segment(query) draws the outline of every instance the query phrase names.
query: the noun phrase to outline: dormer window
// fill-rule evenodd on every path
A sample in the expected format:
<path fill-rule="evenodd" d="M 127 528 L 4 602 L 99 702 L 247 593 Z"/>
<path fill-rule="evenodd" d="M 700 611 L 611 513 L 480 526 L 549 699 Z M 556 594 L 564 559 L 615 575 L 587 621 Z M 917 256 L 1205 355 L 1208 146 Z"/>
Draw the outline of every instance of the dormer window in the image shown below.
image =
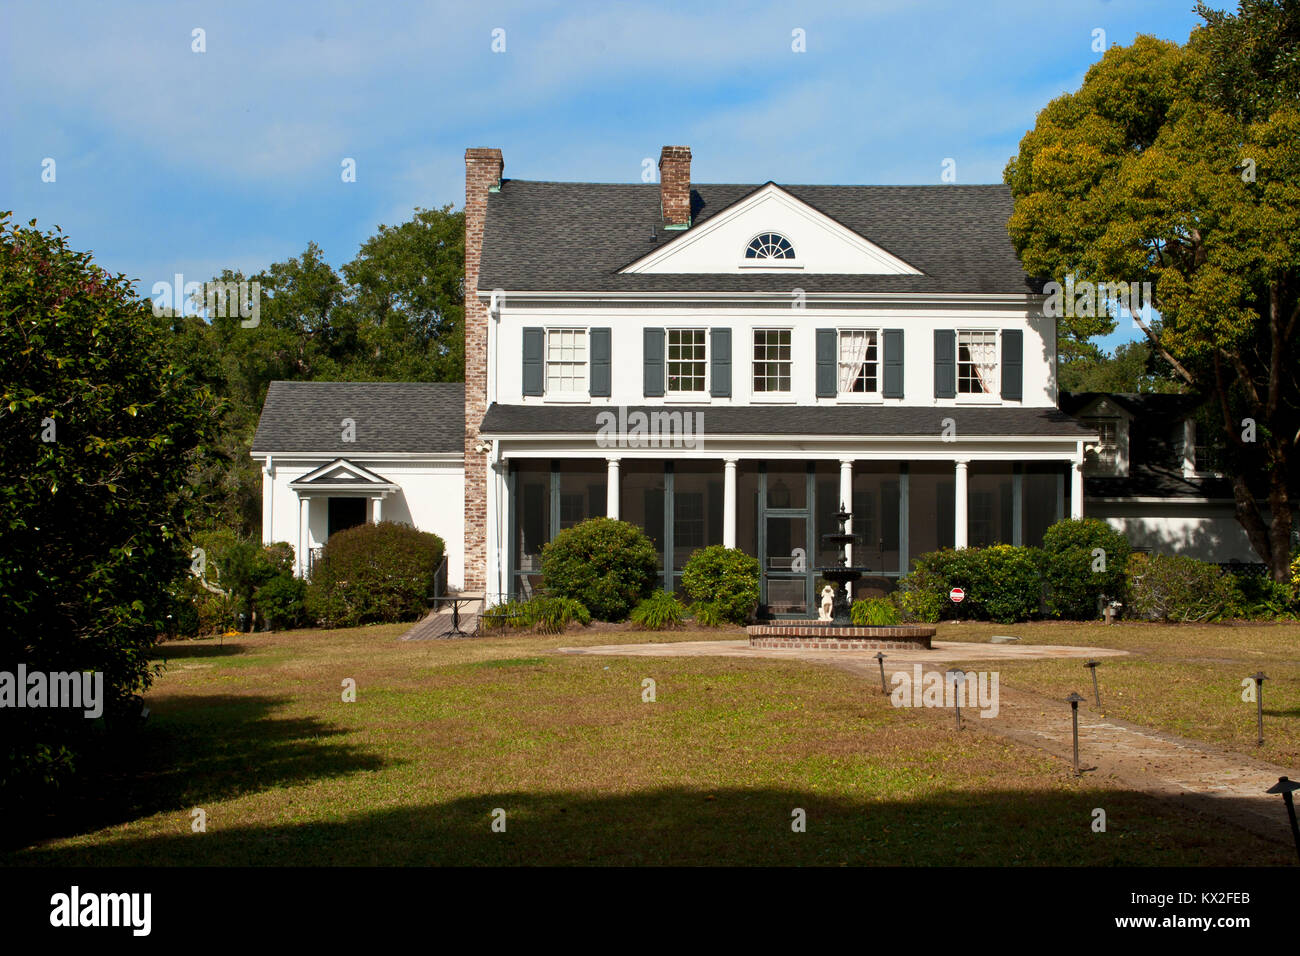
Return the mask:
<path fill-rule="evenodd" d="M 793 246 L 785 237 L 777 233 L 767 232 L 754 237 L 749 243 L 745 253 L 745 258 L 751 260 L 757 259 L 762 260 L 782 259 L 789 260 L 795 259 L 795 254 Z"/>

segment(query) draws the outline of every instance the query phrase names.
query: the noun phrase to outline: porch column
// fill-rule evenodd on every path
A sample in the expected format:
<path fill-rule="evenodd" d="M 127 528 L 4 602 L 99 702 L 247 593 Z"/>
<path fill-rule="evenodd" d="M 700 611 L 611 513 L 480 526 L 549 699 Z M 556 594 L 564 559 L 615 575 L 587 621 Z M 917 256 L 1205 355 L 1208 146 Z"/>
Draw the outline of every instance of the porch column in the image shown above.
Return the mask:
<path fill-rule="evenodd" d="M 1084 464 L 1082 452 L 1082 445 L 1080 451 L 1073 460 L 1072 465 L 1073 472 L 1072 476 L 1071 489 L 1070 517 L 1077 520 L 1084 516 Z"/>
<path fill-rule="evenodd" d="M 964 548 L 968 546 L 968 460 L 955 460 L 954 543 L 954 548 Z"/>
<path fill-rule="evenodd" d="M 615 520 L 619 519 L 620 511 L 620 458 L 607 458 L 607 517 Z"/>
<path fill-rule="evenodd" d="M 840 459 L 840 468 L 839 505 L 847 511 L 852 512 L 853 460 L 849 459 Z M 853 565 L 853 547 L 851 543 L 844 548 L 849 566 Z M 845 528 L 846 532 L 852 532 L 854 523 L 851 517 Z"/>
<path fill-rule="evenodd" d="M 727 548 L 735 548 L 737 540 L 737 459 L 731 458 L 724 460 L 723 545 Z"/>
<path fill-rule="evenodd" d="M 310 497 L 299 495 L 299 529 L 297 555 L 299 568 L 299 577 L 305 578 L 308 572 L 309 562 L 310 534 L 309 524 L 310 518 Z"/>
<path fill-rule="evenodd" d="M 377 524 L 383 520 L 382 515 L 382 507 L 383 495 L 378 495 L 373 497 L 373 521 Z"/>

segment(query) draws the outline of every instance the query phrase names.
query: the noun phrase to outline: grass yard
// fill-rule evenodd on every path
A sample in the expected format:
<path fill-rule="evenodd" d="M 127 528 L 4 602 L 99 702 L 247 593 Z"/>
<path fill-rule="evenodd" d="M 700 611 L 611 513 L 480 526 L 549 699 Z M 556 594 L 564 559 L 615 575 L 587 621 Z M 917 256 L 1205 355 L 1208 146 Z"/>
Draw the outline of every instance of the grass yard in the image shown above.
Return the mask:
<path fill-rule="evenodd" d="M 341 631 L 304 631 L 165 646 L 166 667 L 147 699 L 152 712 L 132 748 L 102 754 L 108 778 L 20 821 L 29 836 L 0 855 L 8 865 L 463 864 L 974 864 L 1191 865 L 1287 863 L 1293 851 L 1235 829 L 1212 825 L 1169 804 L 1092 779 L 1075 779 L 1065 763 L 972 727 L 957 738 L 948 712 L 892 708 L 872 683 L 836 668 L 772 660 L 580 657 L 554 654 L 556 646 L 651 640 L 635 631 L 400 643 L 401 625 Z M 1196 664 L 1158 655 L 1149 662 L 1106 663 L 1103 677 L 1108 696 L 1130 686 L 1153 702 L 1134 701 L 1132 719 L 1171 720 L 1209 692 L 1189 686 L 1159 706 L 1150 681 L 1160 673 L 1195 673 Z M 1067 692 L 1073 662 L 1008 666 L 1018 683 L 1043 682 Z M 1076 639 L 1159 644 L 1164 630 L 1077 629 Z M 1249 665 L 1283 679 L 1289 644 Z M 1215 648 L 1209 636 L 1184 653 L 1214 658 L 1248 653 L 1243 647 Z M 1021 630 L 1028 639 L 1067 643 L 1067 630 Z M 980 636 L 979 624 L 945 627 L 942 638 Z M 1108 833 L 1091 832 L 1095 807 L 1107 809 Z M 642 679 L 656 680 L 657 702 L 642 702 Z M 663 639 L 717 639 L 719 633 L 679 632 Z M 794 810 L 806 811 L 807 832 L 791 832 Z M 343 703 L 341 684 L 355 679 L 357 702 Z M 492 812 L 505 810 L 506 832 L 491 832 Z M 206 813 L 206 832 L 191 831 L 195 808 Z M 1238 669 L 1235 661 L 1213 672 L 1227 682 Z"/>
<path fill-rule="evenodd" d="M 1184 625 L 1041 622 L 1018 625 L 952 623 L 940 624 L 937 640 L 986 642 L 992 634 L 1017 635 L 1026 643 L 1109 647 L 1133 652 L 1133 657 L 1105 659 L 1097 670 L 1104 714 L 1217 745 L 1284 766 L 1300 769 L 1300 624 Z M 1087 698 L 1086 708 L 1094 710 L 1091 677 L 1078 660 L 1045 661 L 999 661 L 986 667 L 999 670 L 1003 684 L 1063 698 L 1075 690 Z M 1257 747 L 1256 703 L 1243 701 L 1241 680 L 1262 670 L 1268 678 L 1263 687 L 1265 746 Z"/>

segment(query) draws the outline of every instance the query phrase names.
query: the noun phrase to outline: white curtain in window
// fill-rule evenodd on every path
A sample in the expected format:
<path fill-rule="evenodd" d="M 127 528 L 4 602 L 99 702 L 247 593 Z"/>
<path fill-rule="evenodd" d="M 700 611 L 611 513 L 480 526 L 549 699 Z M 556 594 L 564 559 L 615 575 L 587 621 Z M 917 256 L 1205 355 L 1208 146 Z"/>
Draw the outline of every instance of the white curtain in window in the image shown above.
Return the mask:
<path fill-rule="evenodd" d="M 869 340 L 867 333 L 843 333 L 840 338 L 839 392 L 849 392 L 864 369 L 868 352 Z"/>

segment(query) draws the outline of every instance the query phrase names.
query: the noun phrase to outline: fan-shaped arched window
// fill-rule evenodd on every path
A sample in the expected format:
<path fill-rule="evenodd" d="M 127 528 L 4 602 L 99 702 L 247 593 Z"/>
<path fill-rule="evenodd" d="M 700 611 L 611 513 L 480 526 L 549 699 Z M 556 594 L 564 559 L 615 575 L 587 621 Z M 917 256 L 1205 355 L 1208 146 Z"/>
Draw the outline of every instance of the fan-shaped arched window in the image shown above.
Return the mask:
<path fill-rule="evenodd" d="M 793 246 L 785 237 L 775 233 L 768 232 L 757 235 L 749 244 L 745 254 L 746 259 L 795 259 L 795 252 Z"/>

